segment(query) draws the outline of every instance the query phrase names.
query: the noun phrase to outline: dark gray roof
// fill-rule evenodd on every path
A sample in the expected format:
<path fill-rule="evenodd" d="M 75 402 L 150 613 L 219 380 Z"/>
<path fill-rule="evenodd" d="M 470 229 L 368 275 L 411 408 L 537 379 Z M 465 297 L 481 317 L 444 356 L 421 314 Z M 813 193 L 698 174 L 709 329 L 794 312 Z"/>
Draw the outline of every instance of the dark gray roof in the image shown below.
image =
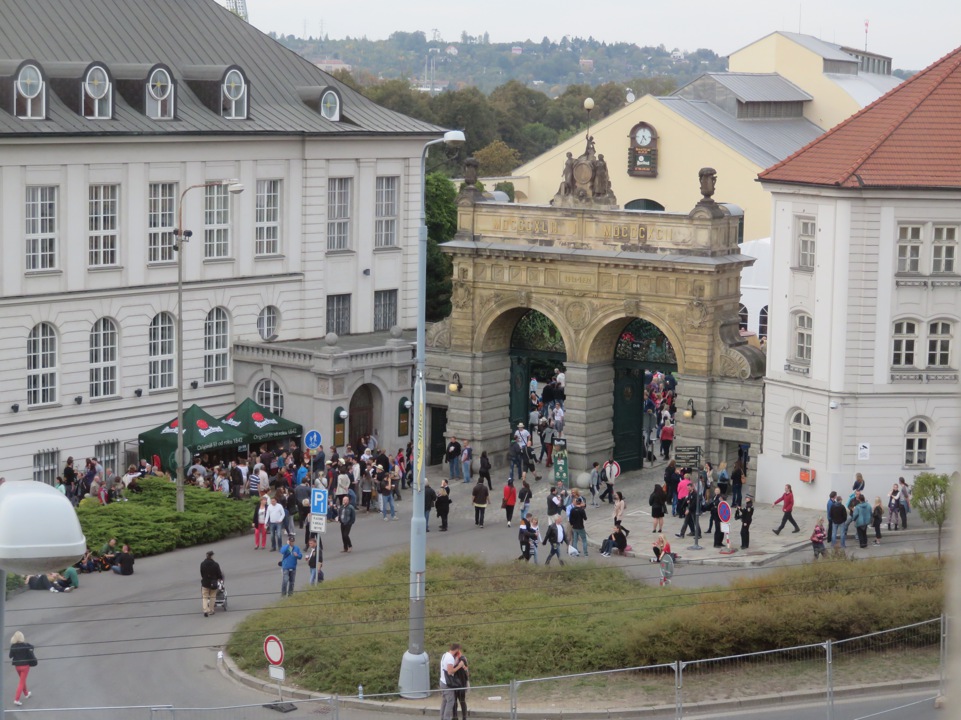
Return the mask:
<path fill-rule="evenodd" d="M 727 88 L 742 102 L 779 102 L 806 101 L 813 100 L 812 96 L 802 90 L 797 86 L 776 73 L 720 73 L 706 73 L 710 78 Z"/>
<path fill-rule="evenodd" d="M 47 121 L 20 120 L 13 114 L 11 91 L 0 89 L 0 136 L 171 134 L 390 134 L 437 135 L 439 127 L 380 107 L 344 85 L 211 0 L 0 0 L 0 84 L 12 82 L 11 75 L 23 60 L 37 61 L 51 83 L 47 95 Z M 143 113 L 142 101 L 131 104 L 115 87 L 113 120 L 87 120 L 65 100 L 73 86 L 71 74 L 95 61 L 104 63 L 116 82 L 141 83 L 155 64 L 165 64 L 176 78 L 176 120 L 152 120 Z M 208 81 L 229 66 L 239 66 L 249 81 L 248 120 L 225 120 L 198 96 L 196 79 Z M 302 88 L 334 87 L 342 97 L 341 121 L 326 121 L 317 108 L 302 101 Z M 184 68 L 193 86 L 184 78 Z"/>
<path fill-rule="evenodd" d="M 709 102 L 688 100 L 680 96 L 657 98 L 664 105 L 762 168 L 766 168 L 784 159 L 822 134 L 823 130 L 805 118 L 789 118 L 765 120 L 757 119 L 737 119 Z"/>

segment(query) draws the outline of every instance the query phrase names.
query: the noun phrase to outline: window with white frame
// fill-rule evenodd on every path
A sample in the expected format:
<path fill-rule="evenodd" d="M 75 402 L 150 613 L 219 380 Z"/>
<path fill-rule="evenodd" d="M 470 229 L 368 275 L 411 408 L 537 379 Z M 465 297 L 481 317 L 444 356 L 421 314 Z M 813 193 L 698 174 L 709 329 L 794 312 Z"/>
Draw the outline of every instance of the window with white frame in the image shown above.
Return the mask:
<path fill-rule="evenodd" d="M 815 266 L 816 254 L 816 224 L 815 219 L 795 217 L 796 238 L 797 266 L 802 269 L 809 270 L 813 270 Z"/>
<path fill-rule="evenodd" d="M 397 324 L 397 310 L 398 290 L 386 290 L 384 291 L 376 291 L 374 295 L 374 331 L 386 331 Z"/>
<path fill-rule="evenodd" d="M 281 180 L 277 179 L 258 180 L 256 187 L 255 226 L 255 255 L 259 256 L 276 255 L 280 253 L 280 220 Z"/>
<path fill-rule="evenodd" d="M 957 243 L 957 226 L 943 226 L 935 225 L 933 234 L 932 257 L 932 273 L 954 273 Z"/>
<path fill-rule="evenodd" d="M 145 111 L 147 116 L 152 119 L 172 119 L 174 115 L 175 86 L 169 72 L 163 68 L 156 68 L 150 75 L 147 82 Z"/>
<path fill-rule="evenodd" d="M 148 190 L 148 263 L 165 263 L 174 261 L 174 251 L 175 209 L 177 190 L 177 183 L 150 183 Z"/>
<path fill-rule="evenodd" d="M 803 362 L 811 362 L 813 330 L 813 318 L 809 315 L 805 313 L 798 313 L 794 315 L 795 325 L 795 349 L 794 356 L 795 360 Z"/>
<path fill-rule="evenodd" d="M 45 119 L 45 108 L 46 86 L 41 72 L 37 66 L 30 64 L 21 68 L 14 83 L 15 109 L 15 116 L 20 119 Z"/>
<path fill-rule="evenodd" d="M 57 269 L 58 221 L 58 186 L 27 186 L 26 191 L 25 220 L 26 252 L 26 270 L 30 272 Z"/>
<path fill-rule="evenodd" d="M 791 455 L 807 460 L 810 458 L 811 446 L 811 427 L 809 417 L 802 411 L 798 410 L 793 412 L 790 422 L 791 442 Z"/>
<path fill-rule="evenodd" d="M 205 209 L 204 214 L 205 224 L 204 258 L 209 259 L 228 258 L 230 250 L 230 194 L 227 185 L 210 185 L 205 188 Z"/>
<path fill-rule="evenodd" d="M 42 322 L 33 327 L 28 337 L 27 346 L 27 406 L 38 406 L 56 403 L 58 396 L 58 341 L 56 331 L 50 323 Z"/>
<path fill-rule="evenodd" d="M 904 465 L 909 466 L 923 466 L 927 465 L 928 442 L 930 437 L 928 423 L 921 419 L 913 419 L 907 424 L 905 436 L 905 456 Z"/>
<path fill-rule="evenodd" d="M 257 403 L 272 413 L 282 417 L 284 408 L 284 396 L 279 384 L 270 379 L 263 379 L 257 385 L 255 389 L 255 398 Z"/>
<path fill-rule="evenodd" d="M 257 329 L 261 339 L 268 340 L 275 337 L 279 328 L 280 318 L 279 310 L 274 306 L 266 306 L 260 312 L 257 319 Z"/>
<path fill-rule="evenodd" d="M 174 329 L 174 318 L 168 313 L 164 312 L 154 316 L 149 327 L 148 350 L 148 390 L 158 390 L 172 388 L 174 383 L 175 344 Z"/>
<path fill-rule="evenodd" d="M 341 295 L 328 295 L 327 299 L 326 322 L 327 332 L 332 332 L 338 335 L 350 335 L 351 297 L 350 293 Z"/>
<path fill-rule="evenodd" d="M 951 344 L 952 326 L 950 322 L 937 321 L 929 324 L 928 331 L 928 349 L 927 366 L 933 368 L 951 368 Z"/>
<path fill-rule="evenodd" d="M 376 177 L 375 208 L 375 247 L 391 247 L 397 245 L 397 237 L 396 239 L 398 207 L 397 198 L 399 177 L 393 176 Z"/>
<path fill-rule="evenodd" d="M 97 398 L 114 396 L 118 394 L 118 333 L 117 326 L 110 318 L 100 318 L 92 327 L 89 340 L 89 393 L 91 398 Z"/>
<path fill-rule="evenodd" d="M 327 250 L 345 250 L 350 248 L 350 228 L 351 178 L 331 178 L 328 182 L 328 205 Z"/>
<path fill-rule="evenodd" d="M 917 338 L 917 324 L 913 321 L 904 320 L 894 323 L 892 367 L 914 367 Z"/>
<path fill-rule="evenodd" d="M 226 73 L 222 87 L 222 116 L 227 119 L 247 119 L 247 86 L 243 75 L 238 69 L 232 69 Z"/>
<path fill-rule="evenodd" d="M 119 440 L 109 440 L 96 443 L 94 447 L 94 455 L 106 471 L 115 470 L 117 475 L 123 475 L 123 468 L 118 464 L 120 453 L 120 444 Z"/>
<path fill-rule="evenodd" d="M 83 100 L 83 116 L 88 119 L 110 119 L 112 115 L 112 88 L 108 73 L 103 66 L 94 66 L 88 71 L 81 88 Z"/>
<path fill-rule="evenodd" d="M 33 456 L 33 480 L 37 482 L 42 482 L 49 485 L 54 486 L 58 475 L 60 465 L 59 458 L 59 450 L 55 449 L 49 449 L 36 452 Z"/>
<path fill-rule="evenodd" d="M 922 225 L 900 225 L 898 229 L 897 260 L 897 273 L 916 273 L 920 271 L 920 262 L 922 246 Z"/>
<path fill-rule="evenodd" d="M 215 307 L 208 314 L 205 322 L 204 337 L 204 383 L 210 383 L 223 382 L 229 379 L 229 319 L 226 311 L 220 307 Z"/>
<path fill-rule="evenodd" d="M 758 333 L 758 337 L 761 339 L 768 337 L 768 321 L 769 315 L 768 306 L 766 305 L 759 311 Z"/>
<path fill-rule="evenodd" d="M 88 267 L 103 267 L 116 266 L 118 262 L 119 193 L 119 184 L 95 184 L 89 186 L 88 195 Z"/>
<path fill-rule="evenodd" d="M 739 330 L 744 331 L 748 331 L 749 314 L 748 310 L 744 304 L 740 304 L 738 314 Z"/>

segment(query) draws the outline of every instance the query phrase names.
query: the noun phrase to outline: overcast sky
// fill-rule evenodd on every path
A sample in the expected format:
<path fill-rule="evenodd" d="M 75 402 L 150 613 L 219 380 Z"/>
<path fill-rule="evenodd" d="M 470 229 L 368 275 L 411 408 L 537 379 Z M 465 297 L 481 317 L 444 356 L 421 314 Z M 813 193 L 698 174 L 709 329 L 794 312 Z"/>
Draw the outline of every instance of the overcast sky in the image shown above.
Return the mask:
<path fill-rule="evenodd" d="M 319 36 L 322 31 L 332 38 L 359 37 L 382 39 L 397 31 L 423 31 L 430 39 L 435 28 L 445 42 L 459 42 L 462 30 L 473 36 L 488 32 L 493 43 L 548 37 L 556 41 L 565 35 L 590 36 L 602 41 L 657 45 L 686 50 L 709 48 L 723 56 L 775 30 L 801 31 L 841 45 L 864 47 L 864 21 L 869 20 L 868 49 L 892 57 L 896 68 L 921 69 L 961 44 L 961 17 L 956 0 L 777 0 L 696 0 L 659 2 L 631 0 L 591 0 L 582 4 L 571 0 L 481 0 L 476 2 L 429 0 L 358 0 L 334 3 L 314 0 L 246 0 L 251 23 L 265 32 Z"/>

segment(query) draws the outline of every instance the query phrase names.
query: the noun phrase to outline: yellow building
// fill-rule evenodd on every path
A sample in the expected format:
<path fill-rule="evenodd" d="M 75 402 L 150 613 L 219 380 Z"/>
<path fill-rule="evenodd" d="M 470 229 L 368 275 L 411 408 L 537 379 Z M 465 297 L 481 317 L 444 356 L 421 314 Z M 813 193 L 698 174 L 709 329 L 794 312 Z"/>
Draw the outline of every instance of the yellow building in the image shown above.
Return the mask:
<path fill-rule="evenodd" d="M 809 36 L 777 32 L 733 53 L 729 59 L 730 73 L 707 73 L 667 97 L 644 96 L 590 127 L 598 153 L 605 153 L 612 191 L 624 209 L 685 211 L 691 206 L 690 178 L 706 165 L 716 169 L 724 195 L 717 200 L 734 203 L 744 210 L 744 240 L 770 237 L 770 195 L 755 181 L 759 172 L 791 155 L 828 129 L 895 86 L 898 80 L 890 75 L 891 59 L 830 44 Z M 566 154 L 581 155 L 586 135 L 580 133 L 516 169 L 512 178 L 519 201 L 535 204 L 549 204 L 563 178 Z"/>

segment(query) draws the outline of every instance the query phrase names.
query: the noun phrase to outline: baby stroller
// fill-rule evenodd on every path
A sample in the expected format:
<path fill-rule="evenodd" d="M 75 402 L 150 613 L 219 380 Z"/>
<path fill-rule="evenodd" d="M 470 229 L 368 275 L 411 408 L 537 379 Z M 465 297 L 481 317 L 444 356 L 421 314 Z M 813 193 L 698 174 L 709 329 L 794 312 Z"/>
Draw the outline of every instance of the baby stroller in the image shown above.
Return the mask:
<path fill-rule="evenodd" d="M 215 608 L 221 608 L 226 612 L 228 609 L 228 600 L 224 580 L 218 580 L 217 591 L 215 601 Z"/>
<path fill-rule="evenodd" d="M 675 563 L 673 554 L 664 552 L 661 556 L 659 563 L 660 573 L 661 577 L 660 578 L 659 586 L 671 585 L 671 579 L 674 573 Z"/>

